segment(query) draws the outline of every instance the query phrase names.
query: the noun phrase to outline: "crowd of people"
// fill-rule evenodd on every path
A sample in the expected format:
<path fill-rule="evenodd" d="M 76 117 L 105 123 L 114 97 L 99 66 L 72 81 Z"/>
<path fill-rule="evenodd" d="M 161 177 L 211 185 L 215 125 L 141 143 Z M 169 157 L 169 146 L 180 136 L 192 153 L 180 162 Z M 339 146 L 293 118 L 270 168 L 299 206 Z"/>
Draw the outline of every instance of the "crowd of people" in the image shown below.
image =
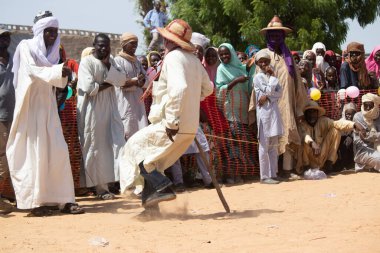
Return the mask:
<path fill-rule="evenodd" d="M 343 117 L 338 120 L 328 119 L 323 108 L 307 94 L 312 89 L 333 92 L 353 86 L 361 90 L 378 89 L 380 76 L 380 45 L 366 59 L 363 45 L 357 42 L 350 43 L 342 56 L 326 48 L 320 41 L 300 56 L 299 52 L 289 50 L 284 39 L 292 30 L 282 25 L 281 20 L 276 15 L 260 32 L 266 39 L 267 48 L 261 49 L 251 44 L 245 52 L 237 52 L 229 42 L 213 47 L 206 36 L 193 31 L 185 21 L 177 19 L 168 24 L 166 14 L 161 11 L 160 1 L 156 1 L 155 7 L 144 19 L 145 26 L 150 29 L 153 38 L 146 55 L 137 56 L 138 37 L 131 33 L 123 33 L 120 39 L 121 51 L 115 56 L 111 56 L 110 37 L 101 33 L 95 36 L 92 47 L 83 49 L 80 64 L 67 59 L 58 32 L 58 20 L 48 11 L 39 13 L 34 20 L 32 39 L 21 41 L 12 57 L 7 50 L 12 34 L 6 29 L 0 29 L 0 148 L 0 179 L 10 176 L 19 209 L 31 209 L 32 216 L 48 216 L 58 207 L 62 213 L 81 214 L 85 210 L 76 203 L 68 148 L 64 138 L 59 114 L 64 108 L 64 99 L 72 93 L 76 100 L 78 135 L 82 155 L 81 166 L 81 187 L 92 190 L 98 199 L 109 200 L 114 198 L 115 187 L 124 193 L 131 188 L 145 208 L 156 207 L 159 202 L 175 199 L 176 193 L 185 190 L 180 159 L 183 155 L 194 154 L 205 188 L 214 188 L 209 171 L 211 149 L 200 123 L 207 124 L 213 135 L 222 137 L 229 133 L 233 140 L 227 144 L 214 143 L 223 154 L 222 160 L 255 162 L 255 155 L 247 153 L 247 142 L 239 142 L 239 133 L 250 131 L 257 136 L 259 158 L 260 182 L 266 184 L 279 184 L 282 180 L 301 179 L 304 172 L 310 169 L 317 170 L 326 174 L 346 169 L 380 171 L 380 122 L 379 111 L 380 97 L 367 91 L 361 98 L 361 108 L 357 108 L 357 99 L 339 101 Z M 226 172 L 222 179 L 228 184 L 237 182 L 238 172 L 231 176 Z M 9 213 L 12 206 L 1 198 L 1 214 Z"/>

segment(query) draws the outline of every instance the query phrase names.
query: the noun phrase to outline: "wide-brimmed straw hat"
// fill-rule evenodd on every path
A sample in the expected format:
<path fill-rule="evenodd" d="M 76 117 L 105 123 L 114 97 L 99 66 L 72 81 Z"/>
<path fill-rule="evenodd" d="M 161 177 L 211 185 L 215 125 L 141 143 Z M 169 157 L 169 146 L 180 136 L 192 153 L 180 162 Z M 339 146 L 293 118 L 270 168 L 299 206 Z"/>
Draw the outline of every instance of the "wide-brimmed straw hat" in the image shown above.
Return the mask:
<path fill-rule="evenodd" d="M 292 32 L 292 29 L 288 28 L 289 27 L 284 27 L 281 20 L 280 19 L 276 14 L 269 23 L 266 28 L 264 28 L 259 32 L 264 35 L 265 35 L 268 30 L 282 30 L 287 34 Z"/>
<path fill-rule="evenodd" d="M 158 32 L 165 38 L 173 42 L 179 46 L 183 49 L 189 51 L 193 51 L 195 50 L 195 46 L 190 42 L 192 35 L 192 29 L 189 25 L 188 23 L 183 20 L 179 19 L 176 19 L 171 22 L 164 28 L 157 28 Z"/>
<path fill-rule="evenodd" d="M 325 115 L 325 109 L 319 106 L 317 102 L 313 101 L 309 100 L 304 108 L 303 112 L 304 112 L 305 114 L 306 110 L 312 109 L 315 109 L 319 111 L 319 117 Z"/>

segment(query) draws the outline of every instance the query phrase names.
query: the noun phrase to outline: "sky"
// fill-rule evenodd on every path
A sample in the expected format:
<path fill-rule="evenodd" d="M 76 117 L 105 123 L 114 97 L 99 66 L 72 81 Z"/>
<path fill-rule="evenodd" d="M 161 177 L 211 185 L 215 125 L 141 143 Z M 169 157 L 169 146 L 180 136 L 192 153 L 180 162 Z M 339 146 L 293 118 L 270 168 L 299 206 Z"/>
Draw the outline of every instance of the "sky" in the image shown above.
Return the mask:
<path fill-rule="evenodd" d="M 60 23 L 60 28 L 86 30 L 100 32 L 116 33 L 131 32 L 136 34 L 139 38 L 140 43 L 144 41 L 142 33 L 143 29 L 138 22 L 142 19 L 138 13 L 137 8 L 135 4 L 136 0 L 110 0 L 108 1 L 98 0 L 13 0 L 0 0 L 1 12 L 0 19 L 0 23 L 22 25 L 33 25 L 33 20 L 38 11 L 45 10 L 53 11 L 53 15 L 57 17 Z M 380 18 L 377 18 L 373 24 L 367 25 L 364 29 L 360 27 L 357 21 L 347 20 L 349 25 L 349 29 L 346 40 L 340 48 L 345 48 L 349 42 L 356 41 L 364 44 L 367 53 L 371 52 L 375 46 L 380 44 L 380 38 L 379 34 L 380 28 Z M 141 53 L 147 46 L 140 44 L 137 53 Z"/>

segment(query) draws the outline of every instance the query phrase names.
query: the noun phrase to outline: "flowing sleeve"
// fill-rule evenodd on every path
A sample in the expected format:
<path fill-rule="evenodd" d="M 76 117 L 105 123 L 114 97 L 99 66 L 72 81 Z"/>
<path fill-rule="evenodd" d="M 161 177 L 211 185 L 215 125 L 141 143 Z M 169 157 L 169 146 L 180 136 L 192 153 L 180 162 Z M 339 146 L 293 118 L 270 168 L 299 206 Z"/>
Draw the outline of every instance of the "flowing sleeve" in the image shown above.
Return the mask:
<path fill-rule="evenodd" d="M 35 61 L 31 54 L 27 43 L 22 43 L 20 46 L 20 58 L 23 63 L 26 70 L 31 79 L 40 83 L 57 87 L 61 88 L 65 87 L 68 81 L 68 77 L 62 78 L 62 72 L 63 64 L 59 64 L 48 67 L 43 67 L 37 66 Z"/>
<path fill-rule="evenodd" d="M 227 79 L 220 65 L 217 70 L 217 72 L 215 82 L 216 87 L 220 90 L 223 90 L 228 88 L 229 81 Z"/>
<path fill-rule="evenodd" d="M 79 91 L 79 95 L 82 92 L 87 94 L 90 96 L 95 96 L 98 92 L 100 84 L 95 81 L 94 74 L 95 76 L 94 70 L 91 65 L 91 58 L 89 57 L 85 57 L 80 64 L 78 72 L 78 84 L 77 86 Z"/>
<path fill-rule="evenodd" d="M 105 82 L 109 83 L 117 87 L 120 87 L 124 85 L 127 79 L 127 75 L 122 71 L 120 67 L 118 67 L 116 63 L 113 61 L 111 61 L 111 66 L 108 72 L 107 71 L 107 76 Z"/>

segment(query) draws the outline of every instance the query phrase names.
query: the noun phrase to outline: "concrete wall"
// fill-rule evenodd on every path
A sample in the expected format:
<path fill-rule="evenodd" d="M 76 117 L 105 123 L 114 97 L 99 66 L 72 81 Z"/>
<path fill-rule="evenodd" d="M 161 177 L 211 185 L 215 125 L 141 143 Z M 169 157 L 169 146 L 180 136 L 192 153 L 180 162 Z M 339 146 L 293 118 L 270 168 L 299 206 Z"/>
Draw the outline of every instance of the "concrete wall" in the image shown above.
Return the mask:
<path fill-rule="evenodd" d="M 58 29 L 61 37 L 61 43 L 64 47 L 66 52 L 67 58 L 70 58 L 78 60 L 79 62 L 81 53 L 84 48 L 92 46 L 93 40 L 96 34 L 101 32 L 86 31 L 82 30 L 64 29 Z M 0 26 L 4 25 L 12 32 L 11 39 L 11 44 L 8 50 L 12 53 L 12 55 L 20 41 L 24 39 L 29 39 L 33 37 L 32 28 L 31 26 L 26 26 L 7 24 L 0 24 Z M 121 50 L 119 40 L 120 42 L 120 34 L 105 33 L 110 37 L 111 41 L 111 46 L 112 54 L 115 55 Z"/>

